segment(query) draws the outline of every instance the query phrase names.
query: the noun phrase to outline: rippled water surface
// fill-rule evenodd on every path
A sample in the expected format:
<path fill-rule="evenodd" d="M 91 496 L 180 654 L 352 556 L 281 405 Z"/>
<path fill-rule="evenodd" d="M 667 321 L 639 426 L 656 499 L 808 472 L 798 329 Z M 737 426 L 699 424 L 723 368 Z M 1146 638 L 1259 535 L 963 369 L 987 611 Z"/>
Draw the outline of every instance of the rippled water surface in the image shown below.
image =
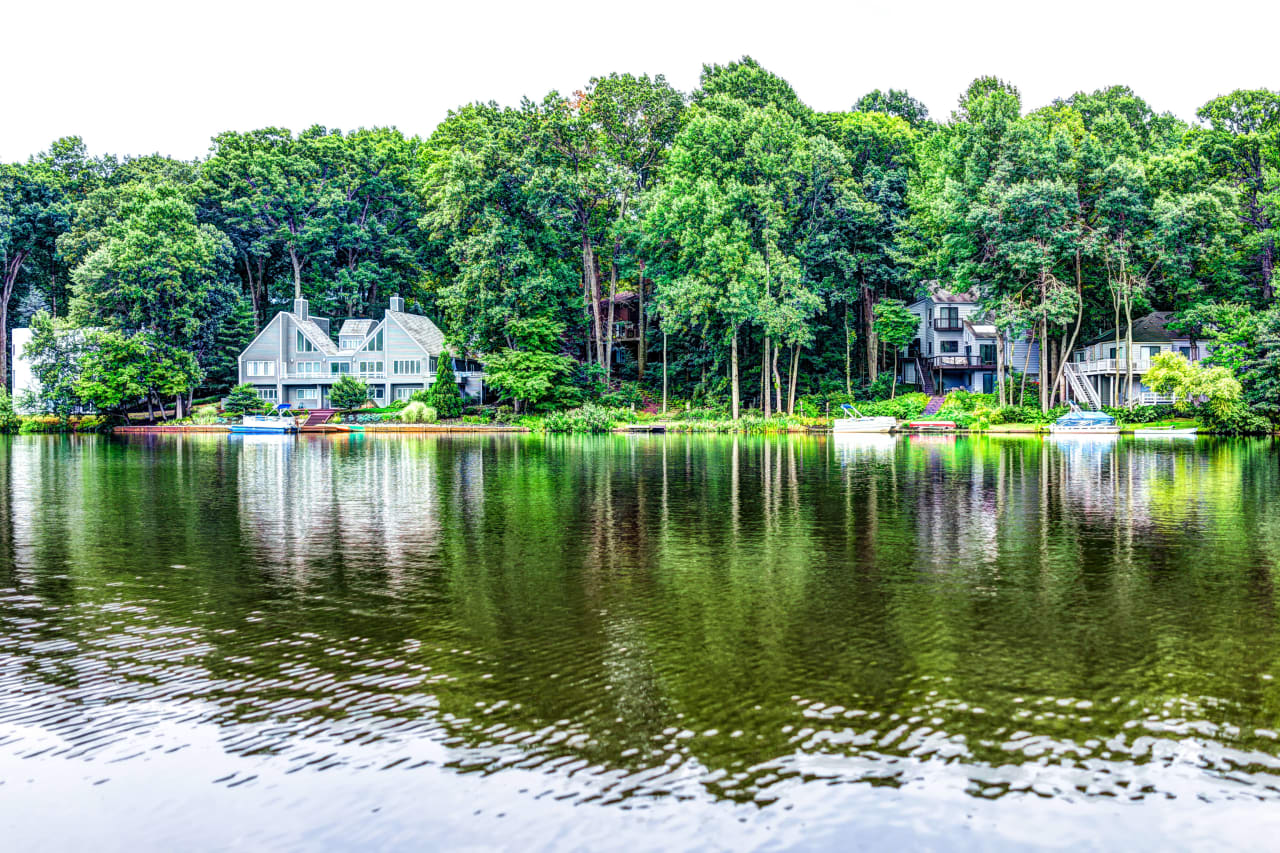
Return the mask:
<path fill-rule="evenodd" d="M 1280 562 L 1280 451 L 1269 441 L 1162 440 L 1050 441 L 1037 438 L 371 437 L 165 437 L 125 439 L 14 437 L 0 447 L 0 848 L 30 850 L 562 848 L 1131 848 L 1274 846 L 1280 827 L 1280 644 L 1276 583 Z"/>

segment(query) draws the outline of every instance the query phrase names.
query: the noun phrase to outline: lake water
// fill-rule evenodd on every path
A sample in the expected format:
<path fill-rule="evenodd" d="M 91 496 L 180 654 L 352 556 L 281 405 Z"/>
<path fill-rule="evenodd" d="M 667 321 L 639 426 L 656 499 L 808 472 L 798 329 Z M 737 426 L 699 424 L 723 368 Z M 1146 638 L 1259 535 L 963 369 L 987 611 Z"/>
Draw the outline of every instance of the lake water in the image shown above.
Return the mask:
<path fill-rule="evenodd" d="M 0 446 L 0 847 L 13 850 L 734 849 L 1274 848 L 1280 829 L 1280 449 L 1269 440 L 1052 440 L 1028 437 L 332 436 L 13 437 Z"/>

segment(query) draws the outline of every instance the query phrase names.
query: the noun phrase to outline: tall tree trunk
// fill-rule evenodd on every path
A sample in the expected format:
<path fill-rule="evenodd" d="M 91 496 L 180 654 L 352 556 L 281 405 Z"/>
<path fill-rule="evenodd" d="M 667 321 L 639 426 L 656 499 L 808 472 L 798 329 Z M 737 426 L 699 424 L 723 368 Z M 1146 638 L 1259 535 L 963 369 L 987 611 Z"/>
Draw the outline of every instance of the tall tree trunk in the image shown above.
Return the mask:
<path fill-rule="evenodd" d="M 778 359 L 781 346 L 774 346 L 771 353 L 771 361 L 772 381 L 776 404 L 773 411 L 780 413 L 783 411 L 782 392 L 782 386 L 778 366 Z"/>
<path fill-rule="evenodd" d="M 3 271 L 3 281 L 0 290 L 0 388 L 7 391 L 9 387 L 9 363 L 8 352 L 9 348 L 8 307 L 19 274 L 27 253 L 19 250 L 9 259 Z"/>
<path fill-rule="evenodd" d="M 662 367 L 663 373 L 662 396 L 662 408 L 663 414 L 666 414 L 668 407 L 668 370 L 667 347 L 667 334 L 664 328 L 663 333 L 663 360 Z"/>
<path fill-rule="evenodd" d="M 874 329 L 873 309 L 874 305 L 870 288 L 866 285 L 864 280 L 861 286 L 862 312 L 862 322 L 867 359 L 867 374 L 868 380 L 874 382 L 878 373 L 878 344 Z"/>
<path fill-rule="evenodd" d="M 645 309 L 645 282 L 644 278 L 645 264 L 641 259 L 638 263 L 638 334 L 639 338 L 637 350 L 638 378 L 643 380 L 647 359 L 647 319 Z"/>
<path fill-rule="evenodd" d="M 1039 392 L 1040 404 L 1042 412 L 1047 412 L 1050 407 L 1050 386 L 1049 377 L 1053 375 L 1055 350 L 1049 337 L 1047 318 L 1041 320 L 1041 363 L 1039 375 Z"/>
<path fill-rule="evenodd" d="M 1070 361 L 1082 324 L 1084 313 L 1081 257 L 1078 249 L 1075 254 L 1075 275 L 1077 288 L 1078 306 L 1076 322 L 1069 340 L 1064 337 L 1065 344 L 1059 366 L 1059 370 L 1055 379 L 1054 387 L 1057 391 L 1061 382 L 1061 401 L 1066 403 L 1067 389 L 1065 379 L 1066 366 Z"/>
<path fill-rule="evenodd" d="M 290 245 L 288 249 L 293 272 L 294 284 L 294 300 L 302 299 L 301 288 L 301 271 L 303 264 L 294 246 Z"/>
<path fill-rule="evenodd" d="M 767 333 L 763 336 L 761 380 L 761 406 L 763 415 L 766 419 L 772 416 L 772 399 L 769 384 L 769 373 L 771 340 Z"/>
<path fill-rule="evenodd" d="M 852 395 L 851 384 L 851 361 L 852 349 L 850 335 L 850 330 L 848 314 L 849 310 L 848 300 L 846 298 L 843 303 L 844 307 L 844 332 L 845 354 L 844 370 L 846 387 L 846 395 Z"/>
<path fill-rule="evenodd" d="M 793 352 L 790 372 L 787 411 L 787 415 L 793 415 L 794 413 L 799 371 L 800 347 L 796 343 L 793 347 Z"/>
<path fill-rule="evenodd" d="M 1119 395 L 1121 370 L 1119 358 L 1121 351 L 1120 325 L 1121 303 L 1121 295 L 1119 289 L 1122 285 L 1120 281 L 1112 280 L 1113 309 L 1115 324 L 1115 334 L 1116 356 L 1113 367 L 1114 373 L 1111 394 L 1111 404 L 1114 408 L 1119 406 Z"/>
<path fill-rule="evenodd" d="M 1125 404 L 1128 407 L 1132 408 L 1133 353 L 1132 322 L 1132 292 L 1127 277 L 1125 283 L 1125 291 L 1126 295 L 1125 302 L 1126 333 L 1125 356 L 1126 365 Z"/>
<path fill-rule="evenodd" d="M 617 259 L 619 246 L 615 244 L 611 264 L 609 294 L 608 320 L 606 334 L 605 367 L 606 384 L 611 381 L 612 361 L 612 355 L 614 343 L 615 301 L 617 290 Z"/>
<path fill-rule="evenodd" d="M 739 353 L 738 344 L 739 328 L 735 326 L 732 333 L 731 348 L 731 366 L 732 376 L 731 381 L 732 417 L 735 422 L 739 419 L 740 407 L 739 362 Z"/>
<path fill-rule="evenodd" d="M 588 292 L 588 300 L 592 313 L 595 343 L 595 362 L 604 368 L 604 344 L 601 321 L 599 285 L 597 273 L 595 267 L 594 252 L 589 236 L 584 228 L 582 239 L 582 250 L 585 286 Z"/>

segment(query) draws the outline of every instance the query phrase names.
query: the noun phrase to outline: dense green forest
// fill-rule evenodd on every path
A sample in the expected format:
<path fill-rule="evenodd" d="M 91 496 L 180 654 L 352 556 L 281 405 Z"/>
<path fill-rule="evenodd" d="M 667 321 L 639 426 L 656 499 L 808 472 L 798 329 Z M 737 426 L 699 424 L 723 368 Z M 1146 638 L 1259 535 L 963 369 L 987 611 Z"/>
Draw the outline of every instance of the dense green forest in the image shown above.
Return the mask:
<path fill-rule="evenodd" d="M 1280 310 L 1275 305 L 1277 232 L 1280 228 L 1280 91 L 1238 90 L 1204 104 L 1193 123 L 1154 111 L 1126 86 L 1067 95 L 1040 109 L 1026 110 L 1016 86 L 990 76 L 973 81 L 942 120 L 904 91 L 851 93 L 849 112 L 821 113 L 808 107 L 785 80 L 748 59 L 704 67 L 697 91 L 678 93 L 663 78 L 617 74 L 591 79 L 582 90 L 506 106 L 478 103 L 456 109 L 425 141 L 390 128 L 227 131 L 201 160 L 93 155 L 80 138 L 62 138 L 25 163 L 0 165 L 0 344 L 14 325 L 32 325 L 45 365 L 47 403 L 57 408 L 86 395 L 120 405 L 226 390 L 234 380 L 236 355 L 258 327 L 300 295 L 325 317 L 378 316 L 392 294 L 436 320 L 459 353 L 482 357 L 498 393 L 541 409 L 564 408 L 609 394 L 774 412 L 792 410 L 799 395 L 874 395 L 885 389 L 894 356 L 877 339 L 875 306 L 885 300 L 912 300 L 933 279 L 953 290 L 977 289 L 993 323 L 1041 342 L 1047 363 L 1039 400 L 1047 409 L 1064 391 L 1054 379 L 1071 344 L 1155 309 L 1172 310 L 1192 336 L 1222 342 L 1217 359 L 1235 371 L 1254 410 L 1280 422 Z M 619 346 L 614 333 L 619 293 L 636 306 L 639 346 Z"/>

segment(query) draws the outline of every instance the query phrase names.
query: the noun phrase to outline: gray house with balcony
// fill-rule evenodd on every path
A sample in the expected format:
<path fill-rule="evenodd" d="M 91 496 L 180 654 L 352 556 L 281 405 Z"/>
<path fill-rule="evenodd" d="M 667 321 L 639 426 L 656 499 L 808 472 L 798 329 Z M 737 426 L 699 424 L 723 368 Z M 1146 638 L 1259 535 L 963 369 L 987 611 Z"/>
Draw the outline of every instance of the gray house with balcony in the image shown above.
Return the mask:
<path fill-rule="evenodd" d="M 926 296 L 906 307 L 920 319 L 919 334 L 908 347 L 905 359 L 900 361 L 903 382 L 918 385 L 930 395 L 961 389 L 977 393 L 992 393 L 995 387 L 997 360 L 997 330 L 981 311 L 976 292 L 949 292 L 936 282 L 929 282 Z M 1039 375 L 1039 346 L 1024 335 L 1006 335 L 1002 349 L 1006 373 L 1025 373 L 1034 381 Z"/>
<path fill-rule="evenodd" d="M 1132 352 L 1126 353 L 1126 331 L 1123 327 L 1110 330 L 1076 347 L 1066 369 L 1073 398 L 1082 404 L 1119 406 L 1129 404 L 1150 405 L 1174 402 L 1172 396 L 1156 394 L 1145 383 L 1145 377 L 1156 355 L 1172 352 L 1180 354 L 1192 362 L 1200 361 L 1208 354 L 1206 343 L 1193 340 L 1185 333 L 1169 328 L 1174 312 L 1157 311 L 1132 321 Z"/>
<path fill-rule="evenodd" d="M 433 385 L 438 370 L 451 370 L 464 397 L 483 398 L 483 373 L 479 364 L 457 356 L 445 345 L 443 333 L 428 317 L 406 312 L 403 298 L 393 297 L 383 319 L 347 319 L 337 331 L 335 343 L 328 319 L 310 315 L 308 300 L 295 299 L 291 311 L 279 311 L 239 356 L 239 382 L 251 384 L 261 398 L 274 404 L 287 403 L 296 408 L 330 408 L 329 389 L 344 375 L 352 375 L 369 385 L 373 401 L 380 405 L 407 399 L 413 392 Z"/>

